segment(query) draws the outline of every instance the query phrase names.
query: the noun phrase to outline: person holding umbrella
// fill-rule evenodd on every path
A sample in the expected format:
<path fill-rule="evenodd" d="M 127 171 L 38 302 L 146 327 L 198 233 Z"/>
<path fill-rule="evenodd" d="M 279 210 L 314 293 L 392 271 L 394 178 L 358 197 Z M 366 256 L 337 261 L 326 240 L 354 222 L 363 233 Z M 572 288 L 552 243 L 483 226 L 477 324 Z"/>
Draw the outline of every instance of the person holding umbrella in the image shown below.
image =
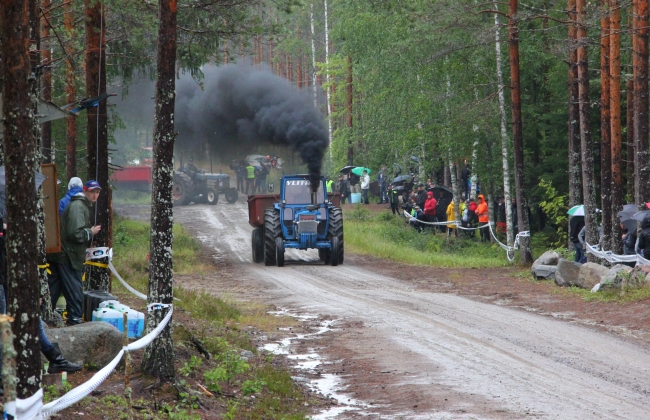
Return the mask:
<path fill-rule="evenodd" d="M 361 181 L 362 199 L 364 204 L 368 205 L 369 203 L 368 195 L 370 186 L 370 178 L 368 174 L 368 170 L 364 169 L 362 172 Z"/>
<path fill-rule="evenodd" d="M 641 224 L 641 228 L 642 230 L 639 236 L 638 241 L 638 248 L 643 251 L 643 257 L 646 259 L 650 259 L 650 211 L 645 211 L 647 212 Z"/>
<path fill-rule="evenodd" d="M 585 225 L 584 212 L 584 205 L 575 206 L 566 213 L 570 215 L 569 228 L 569 236 L 575 250 L 575 262 L 581 262 L 585 256 L 585 251 L 581 241 L 580 240 L 579 235 L 582 229 Z"/>

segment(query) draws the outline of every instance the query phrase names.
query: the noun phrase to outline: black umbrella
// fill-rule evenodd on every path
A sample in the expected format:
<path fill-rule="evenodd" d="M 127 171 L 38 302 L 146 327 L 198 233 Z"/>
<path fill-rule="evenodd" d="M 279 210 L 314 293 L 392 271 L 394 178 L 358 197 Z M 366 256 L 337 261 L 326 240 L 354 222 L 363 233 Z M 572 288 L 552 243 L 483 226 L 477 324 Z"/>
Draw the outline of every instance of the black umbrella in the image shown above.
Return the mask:
<path fill-rule="evenodd" d="M 358 166 L 345 166 L 340 170 L 340 174 L 341 173 L 347 174 L 350 173 L 352 169 L 356 168 Z"/>

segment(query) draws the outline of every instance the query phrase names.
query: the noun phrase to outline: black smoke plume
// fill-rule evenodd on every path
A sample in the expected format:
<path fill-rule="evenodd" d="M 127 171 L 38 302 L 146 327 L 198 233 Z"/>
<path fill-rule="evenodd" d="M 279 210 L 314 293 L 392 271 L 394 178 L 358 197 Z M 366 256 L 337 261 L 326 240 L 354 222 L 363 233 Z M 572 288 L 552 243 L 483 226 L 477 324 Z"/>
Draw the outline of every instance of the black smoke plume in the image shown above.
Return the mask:
<path fill-rule="evenodd" d="M 204 79 L 197 82 L 188 75 L 184 75 L 177 82 L 177 95 L 175 109 L 175 128 L 178 133 L 177 150 L 190 148 L 195 149 L 206 141 L 216 153 L 231 154 L 233 150 L 250 152 L 254 146 L 266 144 L 286 145 L 298 152 L 302 160 L 307 166 L 313 188 L 318 185 L 324 154 L 329 142 L 327 129 L 322 115 L 315 107 L 309 96 L 296 89 L 289 81 L 275 75 L 267 68 L 259 69 L 235 65 L 203 68 Z"/>

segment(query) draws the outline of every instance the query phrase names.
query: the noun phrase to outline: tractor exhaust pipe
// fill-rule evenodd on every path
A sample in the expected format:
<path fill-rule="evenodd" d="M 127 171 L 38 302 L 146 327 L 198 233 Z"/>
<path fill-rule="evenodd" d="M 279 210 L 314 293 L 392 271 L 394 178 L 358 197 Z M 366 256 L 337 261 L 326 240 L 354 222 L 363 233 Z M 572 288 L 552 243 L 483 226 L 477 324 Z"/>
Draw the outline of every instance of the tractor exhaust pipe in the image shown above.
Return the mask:
<path fill-rule="evenodd" d="M 312 205 L 316 205 L 317 203 L 317 193 L 316 191 L 312 191 L 311 196 L 311 203 Z"/>

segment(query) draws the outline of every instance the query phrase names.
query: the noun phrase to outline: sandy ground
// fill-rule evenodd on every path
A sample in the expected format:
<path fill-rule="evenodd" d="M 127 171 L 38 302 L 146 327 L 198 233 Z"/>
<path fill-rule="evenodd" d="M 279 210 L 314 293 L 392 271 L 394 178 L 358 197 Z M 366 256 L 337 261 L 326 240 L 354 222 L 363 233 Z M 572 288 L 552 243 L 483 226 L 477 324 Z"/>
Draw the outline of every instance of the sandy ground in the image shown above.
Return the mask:
<path fill-rule="evenodd" d="M 214 275 L 201 278 L 176 278 L 180 285 L 238 298 L 262 300 L 296 316 L 321 322 L 321 328 L 308 335 L 287 334 L 260 338 L 259 347 L 285 354 L 296 361 L 296 379 L 309 387 L 332 397 L 332 409 L 313 414 L 318 418 L 489 419 L 549 418 L 566 419 L 647 419 L 650 412 L 650 352 L 648 346 L 650 311 L 646 302 L 625 305 L 590 303 L 553 293 L 553 286 L 515 277 L 515 269 L 457 270 L 411 267 L 362 256 L 347 255 L 345 264 L 338 267 L 323 266 L 314 251 L 287 251 L 287 266 L 280 268 L 251 263 L 250 233 L 244 196 L 234 206 L 221 201 L 216 206 L 194 205 L 174 208 L 176 222 L 185 226 L 209 248 L 218 268 Z M 146 216 L 146 210 L 137 206 L 117 207 L 118 212 L 133 217 Z"/>

